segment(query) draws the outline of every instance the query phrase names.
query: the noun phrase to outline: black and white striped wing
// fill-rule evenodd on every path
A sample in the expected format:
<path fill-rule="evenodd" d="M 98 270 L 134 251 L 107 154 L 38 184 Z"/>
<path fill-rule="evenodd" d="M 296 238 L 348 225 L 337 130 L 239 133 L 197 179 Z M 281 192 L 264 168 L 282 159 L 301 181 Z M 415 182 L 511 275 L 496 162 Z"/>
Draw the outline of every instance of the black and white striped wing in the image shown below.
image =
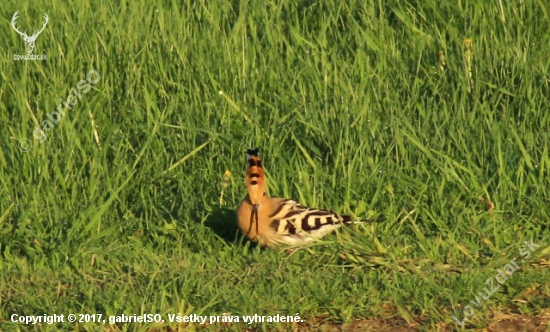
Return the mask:
<path fill-rule="evenodd" d="M 318 238 L 343 225 L 351 223 L 351 217 L 347 216 L 342 216 L 334 212 L 326 210 L 305 207 L 292 200 L 282 200 L 279 204 L 269 216 L 271 222 L 270 227 L 275 230 L 278 234 L 291 237 L 298 237 L 302 239 L 309 238 Z"/>

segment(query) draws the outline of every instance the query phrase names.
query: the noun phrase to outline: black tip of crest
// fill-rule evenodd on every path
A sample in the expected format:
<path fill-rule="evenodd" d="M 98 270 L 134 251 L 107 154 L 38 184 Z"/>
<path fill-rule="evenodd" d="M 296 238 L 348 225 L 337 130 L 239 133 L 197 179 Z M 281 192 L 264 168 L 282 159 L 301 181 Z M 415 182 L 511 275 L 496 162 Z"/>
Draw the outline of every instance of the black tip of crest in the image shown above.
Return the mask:
<path fill-rule="evenodd" d="M 249 159 L 251 156 L 255 156 L 258 157 L 259 155 L 259 148 L 255 147 L 257 148 L 252 149 L 248 149 L 246 154 Z"/>

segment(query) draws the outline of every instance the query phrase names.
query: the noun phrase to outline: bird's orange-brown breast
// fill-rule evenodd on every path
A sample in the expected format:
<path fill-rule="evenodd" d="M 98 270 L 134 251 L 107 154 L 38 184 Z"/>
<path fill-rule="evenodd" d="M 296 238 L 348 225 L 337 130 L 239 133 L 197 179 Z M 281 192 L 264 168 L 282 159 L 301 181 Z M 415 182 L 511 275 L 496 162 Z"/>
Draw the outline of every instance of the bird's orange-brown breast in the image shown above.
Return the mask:
<path fill-rule="evenodd" d="M 256 242 L 262 246 L 273 247 L 280 242 L 280 238 L 284 234 L 278 234 L 277 229 L 273 224 L 272 215 L 274 211 L 280 210 L 279 205 L 289 200 L 284 199 L 264 197 L 258 207 L 257 212 L 257 226 L 253 205 L 247 195 L 242 201 L 237 211 L 237 216 L 238 226 L 241 232 L 248 237 L 251 241 Z"/>

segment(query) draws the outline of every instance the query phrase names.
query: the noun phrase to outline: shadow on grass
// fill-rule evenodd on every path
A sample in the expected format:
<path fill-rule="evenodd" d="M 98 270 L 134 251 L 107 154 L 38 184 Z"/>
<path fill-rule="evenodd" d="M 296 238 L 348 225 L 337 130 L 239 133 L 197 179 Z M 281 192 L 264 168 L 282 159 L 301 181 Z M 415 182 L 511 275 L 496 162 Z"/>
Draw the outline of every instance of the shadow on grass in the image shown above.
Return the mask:
<path fill-rule="evenodd" d="M 204 220 L 204 225 L 213 231 L 223 240 L 228 243 L 240 246 L 249 241 L 239 230 L 237 226 L 236 213 L 235 209 L 221 208 L 217 208 Z M 251 247 L 255 247 L 256 244 L 251 243 Z"/>

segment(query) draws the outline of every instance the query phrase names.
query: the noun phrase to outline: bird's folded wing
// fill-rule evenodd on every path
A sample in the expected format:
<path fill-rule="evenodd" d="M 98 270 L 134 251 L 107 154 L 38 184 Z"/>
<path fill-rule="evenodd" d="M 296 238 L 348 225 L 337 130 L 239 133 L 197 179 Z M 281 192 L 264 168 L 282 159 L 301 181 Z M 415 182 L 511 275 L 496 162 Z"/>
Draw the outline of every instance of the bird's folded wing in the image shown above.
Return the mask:
<path fill-rule="evenodd" d="M 270 218 L 270 227 L 281 235 L 300 235 L 305 232 L 313 236 L 317 235 L 321 236 L 351 221 L 350 216 L 342 216 L 334 212 L 326 210 L 305 207 L 292 200 L 281 200 L 272 210 L 268 217 Z"/>

